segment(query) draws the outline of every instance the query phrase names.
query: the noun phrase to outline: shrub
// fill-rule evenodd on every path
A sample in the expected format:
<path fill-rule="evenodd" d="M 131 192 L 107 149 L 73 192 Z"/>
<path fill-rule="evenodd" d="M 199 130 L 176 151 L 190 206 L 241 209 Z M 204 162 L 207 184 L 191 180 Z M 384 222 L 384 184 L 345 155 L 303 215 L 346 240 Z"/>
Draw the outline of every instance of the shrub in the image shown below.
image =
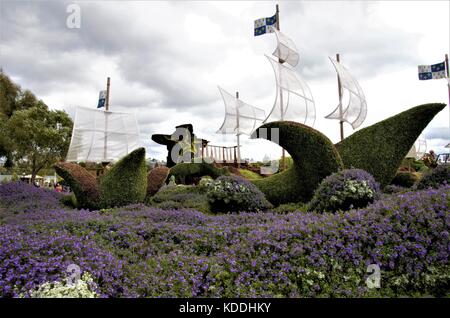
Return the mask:
<path fill-rule="evenodd" d="M 147 179 L 147 197 L 153 196 L 165 183 L 167 179 L 170 169 L 164 166 L 160 166 L 152 169 L 149 173 Z"/>
<path fill-rule="evenodd" d="M 286 203 L 288 204 L 283 204 L 273 209 L 271 209 L 272 212 L 277 213 L 283 213 L 302 212 L 307 212 L 307 208 L 308 208 L 307 204 L 301 203 Z"/>
<path fill-rule="evenodd" d="M 197 186 L 198 189 L 202 192 L 206 192 L 209 186 L 213 181 L 213 180 L 214 179 L 209 176 L 205 176 L 201 178 Z"/>
<path fill-rule="evenodd" d="M 402 171 L 398 171 L 395 176 L 394 178 L 391 182 L 392 185 L 395 185 L 408 188 L 412 187 L 419 179 L 417 175 L 416 174 L 412 172 Z"/>
<path fill-rule="evenodd" d="M 238 171 L 241 176 L 247 179 L 262 179 L 263 177 L 259 174 L 250 170 L 244 169 L 239 169 Z"/>
<path fill-rule="evenodd" d="M 263 193 L 254 185 L 242 177 L 230 176 L 222 176 L 210 183 L 207 192 L 207 196 L 210 203 L 212 211 L 217 212 L 228 212 L 251 211 L 260 211 L 265 210 L 271 207 L 271 205 L 266 199 Z"/>
<path fill-rule="evenodd" d="M 394 185 L 391 184 L 386 186 L 382 189 L 383 193 L 388 194 L 393 194 L 404 193 L 410 191 L 410 190 L 411 189 L 400 186 Z"/>
<path fill-rule="evenodd" d="M 278 129 L 280 146 L 287 150 L 291 156 L 294 163 L 292 167 L 280 173 L 275 174 L 260 180 L 251 180 L 265 195 L 268 200 L 274 205 L 293 202 L 308 202 L 322 179 L 334 172 L 337 172 L 342 166 L 342 162 L 338 153 L 331 141 L 324 135 L 318 131 L 305 125 L 294 122 L 285 121 L 283 122 L 273 122 L 265 124 L 258 128 L 251 138 L 264 138 L 270 140 L 271 138 L 272 129 Z"/>
<path fill-rule="evenodd" d="M 339 210 L 345 211 L 354 208 L 361 208 L 366 206 L 373 201 L 378 196 L 380 188 L 378 184 L 370 174 L 360 169 L 348 169 L 331 175 L 323 180 L 317 189 L 309 205 L 308 209 L 313 211 L 322 212 L 335 212 Z"/>
<path fill-rule="evenodd" d="M 147 173 L 145 161 L 145 148 L 138 148 L 117 162 L 100 180 L 100 187 L 101 207 L 104 208 L 118 206 L 122 206 L 130 204 L 144 202 L 147 189 Z"/>
<path fill-rule="evenodd" d="M 67 182 L 74 193 L 77 199 L 78 206 L 81 208 L 95 209 L 99 208 L 100 192 L 96 177 L 90 173 L 84 168 L 77 164 L 66 162 L 61 162 L 54 165 L 55 170 L 59 176 L 60 176 Z"/>
<path fill-rule="evenodd" d="M 228 175 L 229 173 L 226 167 L 219 168 L 214 166 L 215 165 L 202 162 L 203 163 L 180 163 L 171 168 L 169 176 L 175 176 L 175 182 L 178 184 L 186 184 L 188 185 L 197 184 L 201 177 L 205 176 L 209 176 L 215 179 L 216 178 L 222 175 Z"/>
<path fill-rule="evenodd" d="M 76 194 L 72 193 L 68 195 L 64 195 L 61 199 L 62 204 L 68 207 L 75 208 L 79 207 L 78 206 L 77 200 L 75 195 Z"/>
<path fill-rule="evenodd" d="M 441 185 L 444 184 L 450 184 L 450 165 L 446 164 L 444 165 L 440 165 L 423 175 L 422 179 L 419 182 L 417 186 L 418 189 L 437 188 Z"/>
<path fill-rule="evenodd" d="M 405 171 L 408 171 L 412 169 L 417 172 L 421 172 L 422 173 L 428 171 L 429 169 L 422 160 L 417 160 L 413 158 L 404 158 L 400 166 L 400 168 L 406 168 Z"/>
<path fill-rule="evenodd" d="M 190 209 L 197 210 L 204 213 L 210 213 L 210 209 L 206 195 L 197 187 L 193 186 L 181 185 L 176 186 L 172 186 L 164 187 L 159 191 L 152 197 L 147 199 L 146 204 L 153 207 L 160 208 L 165 210 L 178 209 Z"/>
<path fill-rule="evenodd" d="M 92 277 L 88 272 L 85 272 L 82 277 L 75 282 L 71 283 L 67 279 L 62 282 L 58 281 L 52 282 L 46 282 L 41 285 L 35 290 L 30 292 L 30 296 L 33 298 L 97 298 L 98 296 L 96 292 L 92 289 L 96 289 L 96 287 Z"/>
<path fill-rule="evenodd" d="M 362 129 L 354 133 L 336 145 L 337 148 L 346 168 L 357 168 L 362 169 L 372 174 L 377 181 L 383 186 L 388 185 L 394 177 L 403 159 L 421 133 L 438 112 L 439 113 L 445 106 L 445 104 L 427 104 L 415 107 L 370 126 Z"/>

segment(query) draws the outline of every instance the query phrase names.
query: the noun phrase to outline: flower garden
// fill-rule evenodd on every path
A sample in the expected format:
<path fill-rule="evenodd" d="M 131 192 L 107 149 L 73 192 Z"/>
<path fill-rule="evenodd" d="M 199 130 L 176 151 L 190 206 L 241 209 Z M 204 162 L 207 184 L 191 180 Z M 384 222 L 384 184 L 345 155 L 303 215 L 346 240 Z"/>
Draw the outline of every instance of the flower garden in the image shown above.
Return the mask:
<path fill-rule="evenodd" d="M 376 143 L 363 159 L 356 149 L 387 123 L 382 122 L 355 133 L 341 144 L 333 145 L 320 133 L 300 124 L 285 122 L 277 123 L 284 146 L 292 156 L 292 166 L 269 177 L 254 179 L 244 177 L 252 174 L 204 163 L 181 163 L 172 168 L 158 167 L 148 172 L 145 167 L 145 150 L 137 149 L 118 162 L 100 178 L 96 178 L 79 165 L 59 162 L 54 168 L 70 185 L 73 193 L 68 195 L 40 188 L 21 182 L 12 182 L 0 185 L 0 297 L 401 297 L 450 297 L 450 166 L 419 167 L 416 173 L 401 171 L 402 159 L 426 122 L 415 128 L 401 128 L 403 137 L 398 137 L 400 145 L 375 154 Z M 431 104 L 412 109 L 402 116 L 424 113 L 429 121 L 444 106 Z M 380 268 L 380 285 L 375 288 L 367 283 L 370 265 Z M 297 145 L 314 146 L 306 155 Z M 377 156 L 392 158 L 390 162 L 377 162 Z M 79 269 L 75 281 L 71 280 L 75 272 L 69 268 Z M 398 134 L 392 127 L 387 133 Z M 316 158 L 315 166 L 310 164 Z"/>

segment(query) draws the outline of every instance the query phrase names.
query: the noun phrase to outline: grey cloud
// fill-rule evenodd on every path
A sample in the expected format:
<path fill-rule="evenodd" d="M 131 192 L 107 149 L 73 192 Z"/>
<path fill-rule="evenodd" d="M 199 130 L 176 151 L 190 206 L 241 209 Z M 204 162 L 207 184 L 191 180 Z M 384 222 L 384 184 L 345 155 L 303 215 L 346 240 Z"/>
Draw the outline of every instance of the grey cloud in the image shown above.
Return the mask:
<path fill-rule="evenodd" d="M 424 135 L 425 138 L 428 139 L 440 139 L 450 141 L 450 131 L 449 127 L 432 127 L 425 130 Z"/>

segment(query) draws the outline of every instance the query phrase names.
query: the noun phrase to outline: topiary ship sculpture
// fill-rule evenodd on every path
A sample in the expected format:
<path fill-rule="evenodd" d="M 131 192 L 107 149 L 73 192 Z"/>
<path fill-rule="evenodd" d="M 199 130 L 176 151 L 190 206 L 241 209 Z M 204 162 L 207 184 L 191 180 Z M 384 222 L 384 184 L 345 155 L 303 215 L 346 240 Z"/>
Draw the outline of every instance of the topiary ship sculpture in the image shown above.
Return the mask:
<path fill-rule="evenodd" d="M 313 128 L 294 122 L 274 122 L 265 124 L 259 127 L 252 136 L 252 138 L 265 138 L 270 140 L 270 134 L 266 133 L 260 134 L 261 129 L 279 128 L 279 145 L 290 153 L 294 162 L 294 166 L 282 172 L 260 180 L 253 180 L 254 184 L 258 186 L 273 205 L 292 202 L 308 202 L 312 197 L 314 191 L 323 178 L 343 168 L 349 169 L 354 168 L 362 169 L 372 174 L 377 182 L 384 186 L 388 185 L 393 178 L 403 159 L 419 136 L 429 123 L 446 105 L 442 103 L 433 103 L 417 106 L 373 125 L 360 130 L 335 145 L 325 136 Z"/>
<path fill-rule="evenodd" d="M 434 117 L 438 113 L 444 108 L 446 104 L 425 104 L 410 109 L 366 128 L 362 129 L 335 145 L 322 133 L 312 128 L 299 123 L 286 121 L 271 122 L 260 126 L 251 137 L 270 139 L 270 128 L 279 128 L 279 144 L 291 154 L 294 164 L 291 168 L 263 179 L 252 181 L 265 195 L 269 202 L 275 205 L 292 202 L 308 202 L 319 184 L 325 177 L 344 168 L 355 168 L 367 170 L 383 186 L 387 185 L 393 178 L 401 162 L 423 130 Z M 165 182 L 170 172 L 170 169 L 160 169 L 147 174 L 145 164 L 145 148 L 138 148 L 119 161 L 103 176 L 97 179 L 85 169 L 77 164 L 62 162 L 55 165 L 56 172 L 70 184 L 80 208 L 99 209 L 144 202 L 146 198 L 154 194 Z M 265 134 L 260 133 L 266 128 Z"/>

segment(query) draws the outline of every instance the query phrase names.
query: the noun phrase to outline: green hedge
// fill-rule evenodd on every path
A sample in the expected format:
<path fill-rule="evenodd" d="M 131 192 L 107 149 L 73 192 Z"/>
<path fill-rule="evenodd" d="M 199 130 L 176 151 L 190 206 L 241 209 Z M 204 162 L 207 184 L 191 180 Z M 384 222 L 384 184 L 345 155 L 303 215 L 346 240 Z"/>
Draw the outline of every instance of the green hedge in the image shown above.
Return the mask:
<path fill-rule="evenodd" d="M 148 174 L 147 179 L 147 197 L 150 197 L 157 193 L 160 188 L 164 185 L 167 179 L 170 170 L 168 167 L 164 166 L 154 167 Z"/>
<path fill-rule="evenodd" d="M 437 188 L 444 184 L 450 184 L 450 164 L 443 164 L 445 165 L 440 165 L 428 172 L 424 174 L 422 178 L 417 185 L 417 189 Z"/>
<path fill-rule="evenodd" d="M 216 167 L 212 164 L 205 163 L 180 163 L 176 165 L 170 169 L 169 178 L 173 175 L 177 184 L 185 184 L 189 185 L 198 183 L 201 177 L 205 176 L 209 176 L 215 179 L 216 178 L 222 175 L 228 175 L 229 173 L 227 167 L 220 168 Z"/>
<path fill-rule="evenodd" d="M 145 148 L 138 148 L 117 162 L 105 175 L 100 178 L 100 187 L 101 207 L 105 208 L 118 206 L 122 206 L 130 204 L 143 202 L 145 198 L 147 189 L 147 173 L 145 161 Z"/>
<path fill-rule="evenodd" d="M 398 171 L 391 182 L 392 185 L 395 185 L 407 188 L 414 186 L 419 179 L 419 178 L 414 172 L 402 171 Z"/>
<path fill-rule="evenodd" d="M 100 192 L 96 177 L 90 173 L 84 168 L 77 164 L 66 162 L 61 162 L 54 165 L 56 173 L 65 180 L 76 196 L 77 207 L 81 208 L 94 209 L 99 208 L 99 204 Z"/>
<path fill-rule="evenodd" d="M 429 123 L 446 105 L 438 103 L 417 106 L 366 128 L 360 130 L 356 132 L 336 145 L 340 155 L 346 168 L 357 168 L 362 169 L 372 174 L 379 183 L 383 186 L 388 185 L 394 177 L 403 159 L 421 133 Z"/>
<path fill-rule="evenodd" d="M 160 189 L 154 196 L 146 198 L 146 205 L 166 210 L 179 209 L 186 209 L 199 211 L 207 214 L 211 214 L 210 208 L 207 197 L 204 191 L 198 187 L 186 185 L 178 185 L 176 186 L 166 186 Z"/>
<path fill-rule="evenodd" d="M 327 137 L 315 129 L 299 123 L 287 121 L 283 122 L 279 121 L 265 124 L 258 128 L 252 136 L 252 138 L 262 138 L 271 139 L 271 128 L 279 128 L 279 143 L 291 156 L 294 162 L 292 167 L 284 171 L 260 180 L 251 180 L 265 195 L 268 200 L 274 205 L 295 202 L 308 202 L 319 184 L 325 177 L 337 171 L 343 167 L 342 161 L 335 147 Z M 267 136 L 264 136 L 264 132 L 263 128 L 267 129 Z"/>

